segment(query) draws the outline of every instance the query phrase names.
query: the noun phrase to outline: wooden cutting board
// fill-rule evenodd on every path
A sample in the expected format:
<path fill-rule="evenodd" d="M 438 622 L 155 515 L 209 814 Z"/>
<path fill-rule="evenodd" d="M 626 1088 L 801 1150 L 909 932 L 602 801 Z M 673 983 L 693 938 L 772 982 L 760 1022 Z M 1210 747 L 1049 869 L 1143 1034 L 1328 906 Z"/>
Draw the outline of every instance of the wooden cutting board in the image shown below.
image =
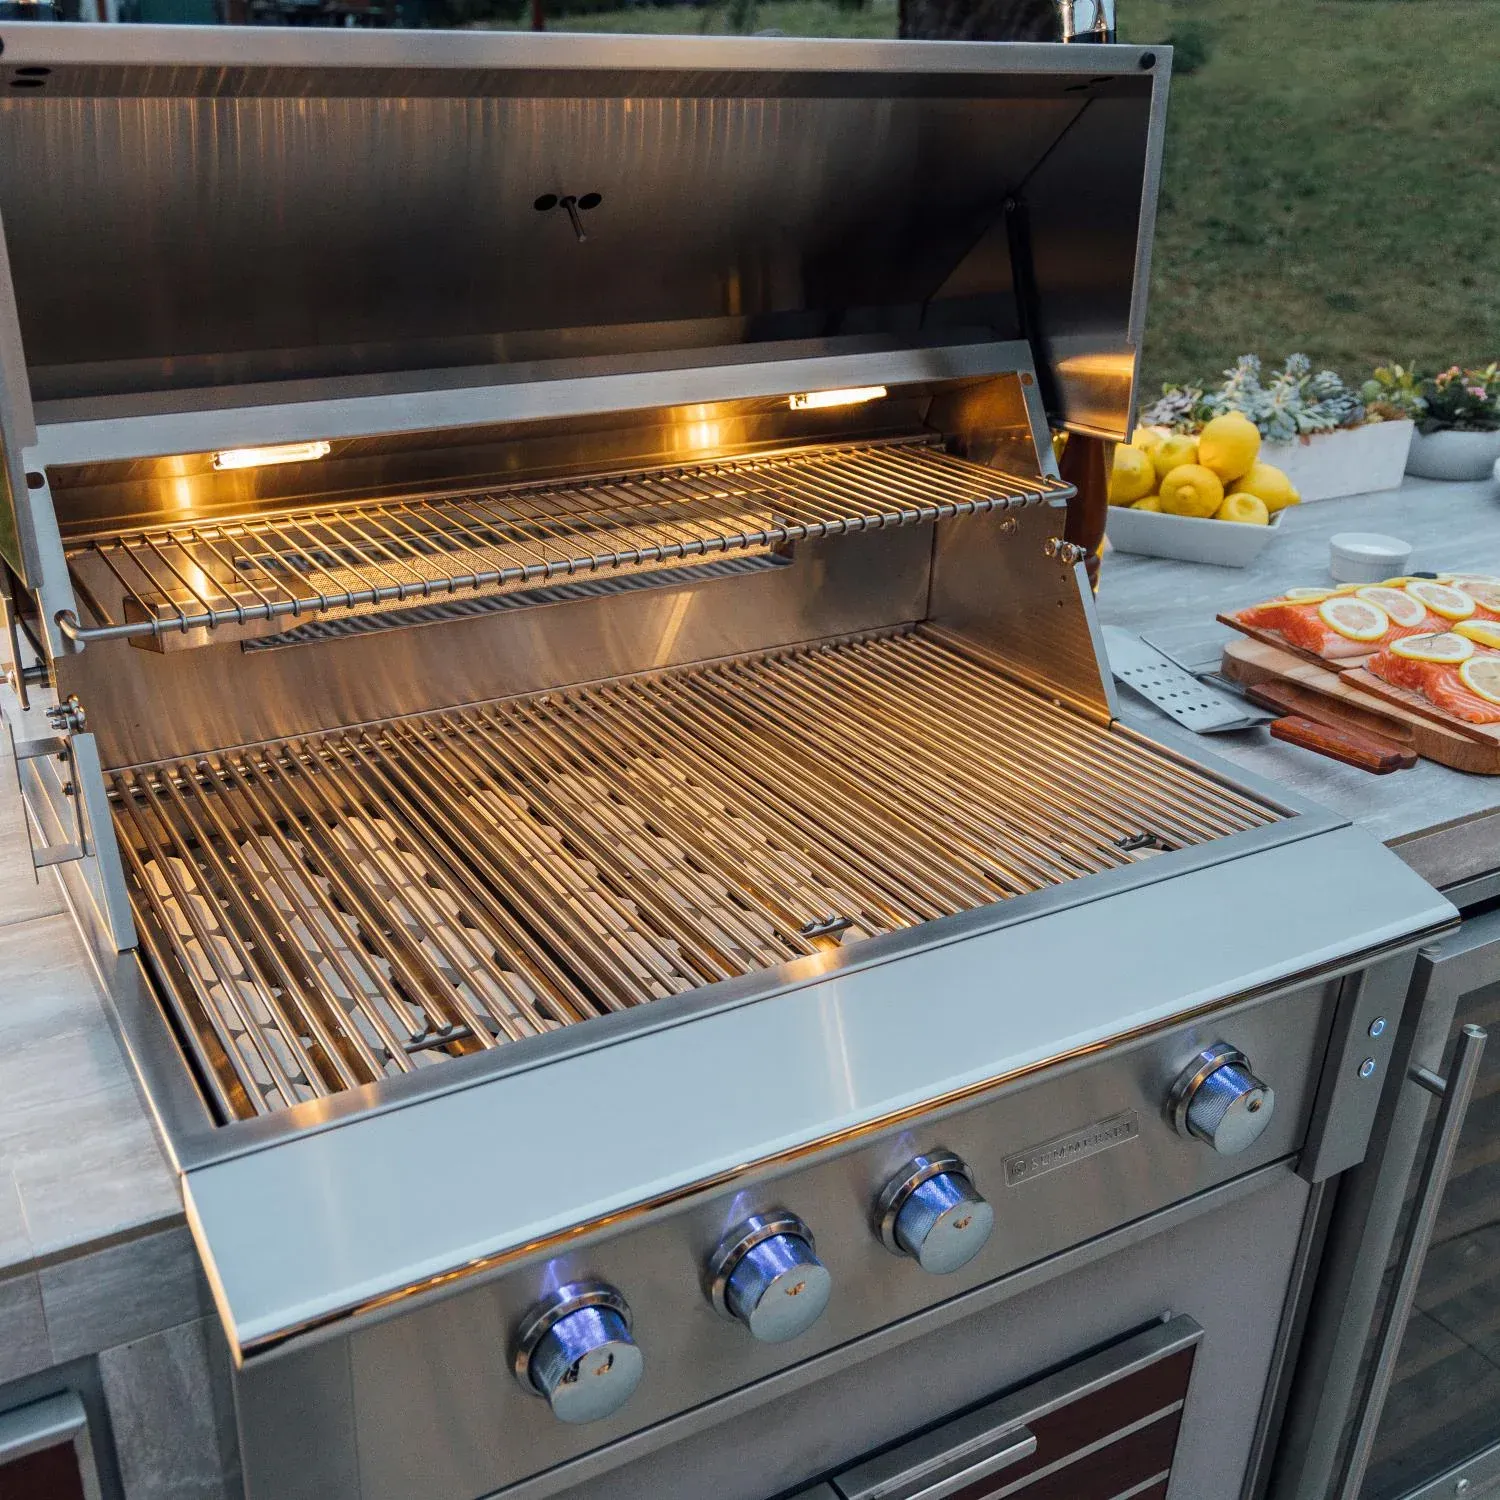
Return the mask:
<path fill-rule="evenodd" d="M 1226 678 L 1249 685 L 1264 682 L 1282 683 L 1333 702 L 1353 715 L 1370 716 L 1367 724 L 1409 744 L 1419 755 L 1457 770 L 1483 775 L 1500 775 L 1500 729 L 1462 724 L 1419 696 L 1385 684 L 1360 667 L 1339 671 L 1262 640 L 1236 639 L 1225 646 L 1221 669 Z"/>

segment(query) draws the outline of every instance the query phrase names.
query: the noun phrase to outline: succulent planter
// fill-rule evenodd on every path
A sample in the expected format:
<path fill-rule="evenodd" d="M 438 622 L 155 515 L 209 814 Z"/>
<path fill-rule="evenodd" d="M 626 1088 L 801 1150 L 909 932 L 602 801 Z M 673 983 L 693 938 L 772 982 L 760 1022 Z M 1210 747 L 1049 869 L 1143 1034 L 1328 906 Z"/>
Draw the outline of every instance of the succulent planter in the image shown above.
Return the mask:
<path fill-rule="evenodd" d="M 1480 480 L 1490 476 L 1500 459 L 1500 432 L 1472 432 L 1444 430 L 1429 434 L 1415 433 L 1405 470 L 1414 476 L 1442 480 Z"/>
<path fill-rule="evenodd" d="M 1406 471 L 1415 431 L 1414 423 L 1408 420 L 1378 422 L 1324 433 L 1312 434 L 1289 443 L 1263 443 L 1260 459 L 1285 471 L 1305 503 L 1398 488 Z"/>

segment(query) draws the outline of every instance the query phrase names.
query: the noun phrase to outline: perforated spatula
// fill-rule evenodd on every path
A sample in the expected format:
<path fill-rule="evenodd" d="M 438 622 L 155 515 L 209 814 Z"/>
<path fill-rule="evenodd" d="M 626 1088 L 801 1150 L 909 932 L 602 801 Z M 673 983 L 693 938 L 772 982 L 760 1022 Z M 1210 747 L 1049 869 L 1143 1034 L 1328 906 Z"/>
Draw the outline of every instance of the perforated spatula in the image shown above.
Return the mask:
<path fill-rule="evenodd" d="M 1350 724 L 1335 711 L 1313 706 L 1274 684 L 1248 687 L 1219 676 L 1211 687 L 1141 639 L 1116 627 L 1103 627 L 1113 675 L 1178 722 L 1197 733 L 1214 733 L 1267 725 L 1272 737 L 1373 774 L 1386 774 L 1414 766 L 1418 757 L 1410 747 Z"/>

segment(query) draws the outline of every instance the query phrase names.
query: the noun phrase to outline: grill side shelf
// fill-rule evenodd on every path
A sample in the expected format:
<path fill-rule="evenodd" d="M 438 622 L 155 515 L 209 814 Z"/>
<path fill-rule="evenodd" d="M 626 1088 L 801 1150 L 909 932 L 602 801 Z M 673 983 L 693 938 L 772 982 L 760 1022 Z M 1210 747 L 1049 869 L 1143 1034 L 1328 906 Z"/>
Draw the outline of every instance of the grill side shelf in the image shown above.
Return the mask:
<path fill-rule="evenodd" d="M 449 597 L 485 597 L 599 577 L 626 577 L 729 556 L 766 556 L 801 541 L 872 529 L 913 526 L 1067 497 L 1072 488 L 1048 476 L 1017 477 L 955 457 L 929 441 L 908 440 L 808 447 L 776 454 L 589 479 L 322 506 L 119 532 L 77 542 L 66 548 L 70 576 L 92 622 L 61 614 L 58 627 L 74 642 L 129 638 L 163 644 L 207 644 L 217 638 L 273 633 L 291 622 L 331 613 L 341 617 Z"/>

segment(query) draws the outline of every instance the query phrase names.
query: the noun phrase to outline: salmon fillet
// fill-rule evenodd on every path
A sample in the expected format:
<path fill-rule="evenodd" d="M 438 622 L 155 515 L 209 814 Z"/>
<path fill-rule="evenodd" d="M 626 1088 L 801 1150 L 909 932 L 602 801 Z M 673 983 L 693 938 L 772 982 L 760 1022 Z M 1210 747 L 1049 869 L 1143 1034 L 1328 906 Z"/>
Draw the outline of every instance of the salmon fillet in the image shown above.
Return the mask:
<path fill-rule="evenodd" d="M 1471 692 L 1463 683 L 1457 666 L 1415 661 L 1382 650 L 1365 664 L 1366 670 L 1390 684 L 1421 694 L 1431 703 L 1463 721 L 1476 724 L 1500 724 L 1500 707 Z"/>
<path fill-rule="evenodd" d="M 1441 632 L 1452 627 L 1428 613 L 1422 622 L 1412 626 L 1400 626 L 1393 621 L 1385 635 L 1375 641 L 1365 642 L 1351 640 L 1329 627 L 1318 614 L 1318 603 L 1305 604 L 1286 600 L 1277 600 L 1238 611 L 1233 617 L 1247 626 L 1280 634 L 1291 644 L 1329 660 L 1342 660 L 1365 655 L 1406 636 Z"/>

